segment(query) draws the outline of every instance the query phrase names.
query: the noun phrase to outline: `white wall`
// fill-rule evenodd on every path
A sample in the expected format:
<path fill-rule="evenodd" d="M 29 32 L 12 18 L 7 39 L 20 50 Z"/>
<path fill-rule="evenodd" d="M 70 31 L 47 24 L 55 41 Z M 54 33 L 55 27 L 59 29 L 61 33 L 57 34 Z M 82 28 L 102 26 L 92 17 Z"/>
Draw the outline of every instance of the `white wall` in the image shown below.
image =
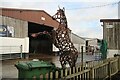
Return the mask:
<path fill-rule="evenodd" d="M 55 52 L 60 50 L 53 44 L 53 51 L 55 51 Z"/>
<path fill-rule="evenodd" d="M 81 52 L 81 46 L 85 46 L 86 41 L 84 41 L 86 40 L 82 38 L 77 35 L 72 33 L 71 36 L 71 40 L 73 43 L 75 47 L 78 51 L 79 52 Z M 84 50 L 82 51 L 85 51 L 85 47 Z"/>
<path fill-rule="evenodd" d="M 75 34 L 72 33 L 71 36 L 71 41 L 75 44 L 85 44 L 85 39 L 84 39 L 80 37 Z"/>
<path fill-rule="evenodd" d="M 20 53 L 20 47 L 22 44 L 22 52 L 24 53 L 28 53 L 29 51 L 29 38 L 28 37 L 24 38 L 18 38 L 4 37 L 0 37 L 0 43 L 1 41 L 0 48 L 0 54 L 13 53 Z"/>
<path fill-rule="evenodd" d="M 88 40 L 88 45 L 93 46 L 98 46 L 97 39 L 90 39 L 92 40 Z"/>
<path fill-rule="evenodd" d="M 81 52 L 81 46 L 85 46 L 86 41 L 84 41 L 86 40 L 82 38 L 73 33 L 71 33 L 70 37 L 72 42 L 77 50 L 79 51 L 77 52 Z M 58 51 L 60 50 L 53 45 L 53 51 Z M 84 50 L 85 52 L 85 47 Z"/>
<path fill-rule="evenodd" d="M 83 52 L 87 51 L 86 50 L 85 46 L 84 48 L 85 44 L 74 44 L 75 48 L 79 51 L 77 52 L 81 52 L 81 48 L 83 45 Z"/>
<path fill-rule="evenodd" d="M 108 49 L 107 58 L 114 57 L 114 54 L 120 54 L 120 50 L 116 50 Z"/>

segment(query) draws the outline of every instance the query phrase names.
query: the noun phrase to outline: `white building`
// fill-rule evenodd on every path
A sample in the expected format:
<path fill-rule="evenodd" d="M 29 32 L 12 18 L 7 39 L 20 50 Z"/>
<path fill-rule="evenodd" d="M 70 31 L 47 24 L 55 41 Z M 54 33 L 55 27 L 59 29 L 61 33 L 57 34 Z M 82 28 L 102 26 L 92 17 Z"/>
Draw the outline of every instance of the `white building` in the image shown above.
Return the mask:
<path fill-rule="evenodd" d="M 71 40 L 76 48 L 77 48 L 78 52 L 81 52 L 81 46 L 85 46 L 86 45 L 86 41 L 85 38 L 79 36 L 73 33 L 71 33 Z M 84 50 L 85 52 L 85 47 Z"/>

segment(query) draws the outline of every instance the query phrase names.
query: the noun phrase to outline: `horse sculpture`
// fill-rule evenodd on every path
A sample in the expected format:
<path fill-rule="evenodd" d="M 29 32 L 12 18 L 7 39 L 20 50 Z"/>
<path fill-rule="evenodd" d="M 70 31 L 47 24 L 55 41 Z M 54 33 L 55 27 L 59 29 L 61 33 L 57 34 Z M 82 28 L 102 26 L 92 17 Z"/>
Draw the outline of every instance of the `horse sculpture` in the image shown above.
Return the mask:
<path fill-rule="evenodd" d="M 70 29 L 68 28 L 67 21 L 65 14 L 65 10 L 64 8 L 62 9 L 57 10 L 57 12 L 53 17 L 54 20 L 58 20 L 59 21 L 59 25 L 57 29 L 52 31 L 53 35 L 52 33 L 53 37 L 52 40 L 55 46 L 59 49 L 60 57 L 59 59 L 63 69 L 64 68 L 65 68 L 67 63 L 68 64 L 69 64 L 70 67 L 74 67 L 77 60 L 78 54 L 78 53 L 77 49 L 76 49 L 71 41 L 70 37 L 69 33 L 70 35 Z M 42 31 L 44 32 L 32 33 L 31 36 L 33 37 L 37 37 L 44 34 L 50 35 L 48 36 L 51 37 L 50 33 L 46 32 L 48 31 Z"/>
<path fill-rule="evenodd" d="M 58 8 L 60 9 L 56 11 L 58 12 L 53 16 L 53 20 L 54 19 L 59 21 L 59 26 L 58 27 L 54 32 L 53 30 L 54 36 L 54 42 L 53 42 L 55 46 L 59 49 L 60 54 L 60 58 L 59 59 L 62 66 L 64 69 L 66 66 L 66 64 L 69 64 L 70 67 L 74 67 L 77 60 L 78 54 L 78 53 L 77 49 L 76 49 L 71 41 L 70 37 L 69 33 L 70 35 L 70 29 L 68 28 L 67 21 L 65 14 L 65 9 L 64 8 L 62 9 Z"/>

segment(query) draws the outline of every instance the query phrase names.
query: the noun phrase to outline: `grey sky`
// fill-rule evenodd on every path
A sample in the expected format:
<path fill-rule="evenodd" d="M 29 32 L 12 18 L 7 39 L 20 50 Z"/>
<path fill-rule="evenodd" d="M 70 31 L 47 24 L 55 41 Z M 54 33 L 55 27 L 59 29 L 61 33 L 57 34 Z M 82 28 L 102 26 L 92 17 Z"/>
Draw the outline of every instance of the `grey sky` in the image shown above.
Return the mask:
<path fill-rule="evenodd" d="M 103 19 L 108 18 L 106 19 L 114 18 L 118 18 L 118 6 L 116 5 L 111 5 L 103 7 L 92 8 L 86 9 L 74 9 L 77 8 L 95 6 L 108 4 L 111 3 L 117 2 L 120 0 L 99 0 L 101 1 L 95 0 L 90 0 L 92 1 L 86 0 L 72 0 L 68 2 L 67 0 L 61 1 L 63 0 L 59 0 L 53 1 L 55 0 L 51 0 L 47 1 L 49 0 L 43 2 L 42 0 L 27 1 L 23 0 L 6 0 L 2 1 L 2 3 L 1 7 L 13 8 L 17 8 L 32 9 L 44 10 L 51 15 L 51 16 L 55 14 L 58 8 L 58 4 L 61 7 L 65 7 L 66 11 L 65 12 L 67 17 L 68 23 L 69 28 L 73 31 L 72 32 L 78 35 L 83 37 L 98 38 L 102 38 L 102 28 L 100 23 L 100 19 Z M 73 10 L 68 10 L 71 9 Z"/>

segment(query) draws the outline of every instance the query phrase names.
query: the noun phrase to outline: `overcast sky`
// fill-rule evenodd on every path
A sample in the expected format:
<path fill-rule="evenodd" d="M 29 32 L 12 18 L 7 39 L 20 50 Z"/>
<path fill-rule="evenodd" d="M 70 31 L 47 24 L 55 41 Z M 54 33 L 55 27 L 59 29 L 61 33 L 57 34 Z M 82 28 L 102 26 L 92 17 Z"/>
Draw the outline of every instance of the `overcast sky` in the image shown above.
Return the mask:
<path fill-rule="evenodd" d="M 43 0 L 35 0 L 31 1 L 19 0 L 3 0 L 2 3 L 3 4 L 0 4 L 1 7 L 13 8 L 17 8 L 30 9 L 44 10 L 51 15 L 51 16 L 55 14 L 58 8 L 58 6 L 62 8 L 63 7 L 65 7 L 65 11 L 68 22 L 68 26 L 72 31 L 74 33 L 82 37 L 95 38 L 102 38 L 102 29 L 100 21 L 100 19 L 108 19 L 113 18 L 117 19 L 118 17 L 118 4 L 114 4 L 115 3 L 119 1 L 120 0 L 99 0 L 101 1 L 95 0 L 64 0 L 44 0 L 44 3 Z M 114 5 L 108 5 L 109 4 L 113 4 Z M 107 6 L 103 6 L 103 5 L 107 5 Z M 97 7 L 100 6 L 102 7 Z"/>

